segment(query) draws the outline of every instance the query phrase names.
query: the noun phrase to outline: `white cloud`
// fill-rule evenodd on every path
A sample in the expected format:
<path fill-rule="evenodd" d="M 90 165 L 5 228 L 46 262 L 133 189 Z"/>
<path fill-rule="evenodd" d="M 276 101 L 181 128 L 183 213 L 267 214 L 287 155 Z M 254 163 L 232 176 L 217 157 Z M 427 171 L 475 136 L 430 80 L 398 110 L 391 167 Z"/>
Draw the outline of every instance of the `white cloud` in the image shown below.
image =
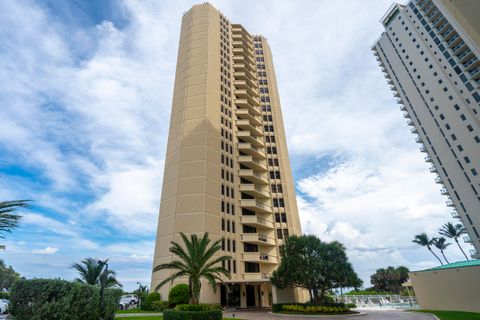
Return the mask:
<path fill-rule="evenodd" d="M 52 255 L 58 252 L 59 249 L 54 247 L 46 246 L 48 247 L 46 247 L 42 249 L 38 249 L 32 250 L 33 255 L 34 254 L 37 254 Z"/>

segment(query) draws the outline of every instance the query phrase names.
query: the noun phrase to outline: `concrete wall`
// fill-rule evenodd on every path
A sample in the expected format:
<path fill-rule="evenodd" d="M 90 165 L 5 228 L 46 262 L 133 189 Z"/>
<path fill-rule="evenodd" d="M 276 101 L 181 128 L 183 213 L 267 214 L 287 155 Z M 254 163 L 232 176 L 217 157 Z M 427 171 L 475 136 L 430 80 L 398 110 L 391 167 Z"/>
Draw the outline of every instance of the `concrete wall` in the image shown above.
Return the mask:
<path fill-rule="evenodd" d="M 441 310 L 451 310 L 475 312 L 480 312 L 480 266 L 456 268 L 442 270 L 413 272 L 409 273 L 410 278 L 418 301 L 422 309 Z"/>

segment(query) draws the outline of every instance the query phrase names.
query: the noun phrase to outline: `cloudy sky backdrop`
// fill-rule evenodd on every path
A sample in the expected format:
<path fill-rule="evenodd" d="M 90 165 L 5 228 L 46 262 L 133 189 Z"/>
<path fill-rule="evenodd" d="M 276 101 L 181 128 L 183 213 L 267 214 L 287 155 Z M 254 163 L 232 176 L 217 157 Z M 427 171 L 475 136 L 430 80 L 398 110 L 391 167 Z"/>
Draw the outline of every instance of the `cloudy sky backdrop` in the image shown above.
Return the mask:
<path fill-rule="evenodd" d="M 22 211 L 24 218 L 20 229 L 2 241 L 7 247 L 0 257 L 26 277 L 52 277 L 75 278 L 75 272 L 69 266 L 87 256 L 108 258 L 127 290 L 136 287 L 136 282 L 149 283 L 157 219 L 181 17 L 195 1 L 94 1 L 0 1 L 0 200 L 33 199 L 33 209 Z M 233 22 L 242 24 L 253 34 L 261 33 L 268 38 L 273 51 L 301 217 L 304 232 L 318 235 L 322 239 L 343 241 L 356 269 L 369 286 L 369 275 L 379 267 L 405 265 L 412 269 L 421 269 L 435 265 L 435 261 L 426 250 L 410 243 L 415 234 L 426 231 L 433 235 L 440 226 L 451 219 L 443 197 L 408 128 L 370 49 L 382 30 L 379 20 L 390 5 L 391 0 L 349 1 L 211 1 Z M 446 253 L 451 260 L 462 259 L 459 250 L 452 246 Z"/>

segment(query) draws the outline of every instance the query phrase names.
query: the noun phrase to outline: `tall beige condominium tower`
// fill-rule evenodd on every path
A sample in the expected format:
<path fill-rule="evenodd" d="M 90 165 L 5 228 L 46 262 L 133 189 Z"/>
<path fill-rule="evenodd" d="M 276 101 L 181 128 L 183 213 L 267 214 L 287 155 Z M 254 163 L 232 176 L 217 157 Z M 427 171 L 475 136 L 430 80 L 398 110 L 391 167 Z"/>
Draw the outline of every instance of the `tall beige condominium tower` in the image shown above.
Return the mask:
<path fill-rule="evenodd" d="M 442 185 L 441 193 L 447 197 L 446 205 L 452 208 L 452 217 L 464 225 L 468 233 L 463 240 L 473 245 L 470 254 L 475 258 L 480 258 L 480 76 L 480 1 L 472 0 L 411 0 L 407 5 L 393 4 L 381 20 L 385 30 L 372 48 L 381 66 L 408 123 L 412 127 L 411 132 L 417 136 L 416 141 L 421 144 L 420 150 L 426 153 L 425 161 L 431 163 L 430 172 L 437 174 L 436 182 Z"/>
<path fill-rule="evenodd" d="M 269 282 L 270 275 L 279 263 L 279 247 L 287 236 L 301 234 L 293 180 L 288 155 L 282 116 L 271 52 L 265 37 L 253 36 L 240 24 L 233 24 L 209 3 L 194 6 L 183 15 L 179 47 L 159 219 L 154 260 L 154 266 L 174 259 L 168 250 L 171 240 L 180 241 L 179 233 L 209 233 L 212 240 L 223 239 L 223 253 L 234 257 L 225 266 L 231 273 L 231 279 L 225 278 L 215 294 L 206 283 L 202 284 L 201 301 L 241 307 L 268 306 L 274 301 L 303 301 L 302 292 L 297 290 L 276 290 Z M 152 274 L 152 288 L 168 276 L 168 272 Z M 166 285 L 159 292 L 167 298 L 170 285 Z"/>

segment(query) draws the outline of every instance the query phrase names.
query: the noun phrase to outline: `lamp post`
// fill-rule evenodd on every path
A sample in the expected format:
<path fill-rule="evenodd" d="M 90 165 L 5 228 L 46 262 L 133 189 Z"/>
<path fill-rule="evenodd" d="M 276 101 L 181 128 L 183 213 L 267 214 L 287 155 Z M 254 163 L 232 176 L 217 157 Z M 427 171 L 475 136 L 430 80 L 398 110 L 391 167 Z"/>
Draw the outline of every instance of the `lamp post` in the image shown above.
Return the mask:
<path fill-rule="evenodd" d="M 141 297 L 140 295 L 142 290 L 141 291 L 142 287 L 142 284 L 139 282 L 136 283 L 140 286 L 139 287 L 137 297 L 138 298 L 137 303 L 137 309 L 141 308 L 140 307 L 140 303 Z"/>
<path fill-rule="evenodd" d="M 103 318 L 104 314 L 104 291 L 108 277 L 108 258 L 104 261 L 99 260 L 98 263 L 105 266 L 105 270 L 101 273 L 100 278 L 100 293 L 99 306 L 100 316 L 102 320 Z"/>

